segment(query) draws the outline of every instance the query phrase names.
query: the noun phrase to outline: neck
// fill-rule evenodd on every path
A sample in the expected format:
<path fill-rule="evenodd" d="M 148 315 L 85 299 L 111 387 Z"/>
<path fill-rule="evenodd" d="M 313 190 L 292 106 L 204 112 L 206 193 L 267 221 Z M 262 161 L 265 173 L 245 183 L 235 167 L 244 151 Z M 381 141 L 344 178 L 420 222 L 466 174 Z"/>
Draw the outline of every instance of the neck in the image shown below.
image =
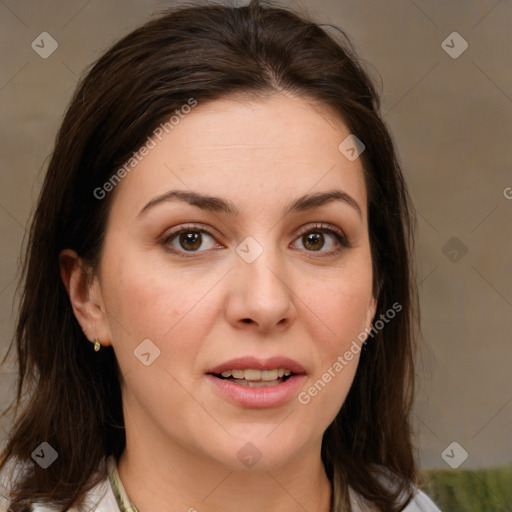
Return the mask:
<path fill-rule="evenodd" d="M 296 512 L 300 510 L 319 512 L 330 512 L 332 495 L 331 486 L 324 469 L 320 454 L 321 439 L 315 447 L 296 454 L 282 465 L 269 467 L 234 469 L 209 458 L 166 440 L 157 439 L 152 435 L 143 434 L 129 435 L 133 430 L 127 429 L 126 446 L 118 462 L 119 475 L 128 496 L 139 512 L 164 511 L 212 512 L 220 510 L 227 512 L 259 512 L 263 510 L 270 512 Z"/>

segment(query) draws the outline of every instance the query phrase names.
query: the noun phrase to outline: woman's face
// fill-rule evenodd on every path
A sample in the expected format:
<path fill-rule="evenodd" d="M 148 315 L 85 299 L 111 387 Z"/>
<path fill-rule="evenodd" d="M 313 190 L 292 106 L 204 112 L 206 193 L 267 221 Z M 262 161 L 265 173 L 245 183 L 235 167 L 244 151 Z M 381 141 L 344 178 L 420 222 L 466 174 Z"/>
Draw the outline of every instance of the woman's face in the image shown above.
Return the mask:
<path fill-rule="evenodd" d="M 123 403 L 128 437 L 148 451 L 170 449 L 230 465 L 249 467 L 258 458 L 259 467 L 273 467 L 310 452 L 320 453 L 321 438 L 345 400 L 357 368 L 362 331 L 370 325 L 376 305 L 372 297 L 372 268 L 367 223 L 366 194 L 361 159 L 347 159 L 337 147 L 351 132 L 330 112 L 301 100 L 278 94 L 267 100 L 248 101 L 220 100 L 199 104 L 162 137 L 135 168 L 117 186 L 107 226 L 103 256 L 93 291 L 106 314 L 95 330 L 104 344 L 112 344 L 122 372 Z M 187 194 L 188 200 L 170 195 L 171 190 Z M 327 200 L 327 194 L 336 192 L 338 198 Z M 226 371 L 225 378 L 213 375 Z"/>

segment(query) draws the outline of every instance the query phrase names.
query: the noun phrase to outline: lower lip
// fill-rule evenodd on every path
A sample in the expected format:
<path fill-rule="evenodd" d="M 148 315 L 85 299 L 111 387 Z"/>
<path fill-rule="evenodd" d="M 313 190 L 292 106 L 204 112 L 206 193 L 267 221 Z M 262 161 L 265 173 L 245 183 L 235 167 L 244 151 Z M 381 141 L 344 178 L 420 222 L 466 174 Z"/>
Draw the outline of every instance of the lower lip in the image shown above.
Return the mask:
<path fill-rule="evenodd" d="M 298 375 L 292 376 L 280 384 L 273 386 L 250 387 L 238 384 L 230 380 L 218 378 L 210 374 L 205 375 L 213 384 L 223 397 L 236 404 L 251 408 L 267 408 L 279 406 L 286 402 L 296 394 L 306 378 L 306 375 Z"/>

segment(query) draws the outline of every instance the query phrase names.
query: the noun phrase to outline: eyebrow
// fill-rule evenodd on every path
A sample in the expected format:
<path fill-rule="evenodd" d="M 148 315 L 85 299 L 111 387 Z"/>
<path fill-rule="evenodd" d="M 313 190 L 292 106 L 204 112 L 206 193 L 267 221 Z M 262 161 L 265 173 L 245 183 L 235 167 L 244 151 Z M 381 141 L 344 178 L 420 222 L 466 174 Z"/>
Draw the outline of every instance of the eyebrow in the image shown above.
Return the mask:
<path fill-rule="evenodd" d="M 182 201 L 207 211 L 218 212 L 224 213 L 235 216 L 239 215 L 239 209 L 232 201 L 224 198 L 202 194 L 193 191 L 171 190 L 150 200 L 140 211 L 136 217 L 140 217 L 150 209 L 165 202 Z M 284 211 L 284 215 L 311 210 L 325 205 L 334 201 L 341 201 L 353 208 L 362 220 L 362 211 L 358 203 L 346 192 L 339 190 L 332 190 L 330 191 L 303 195 L 296 199 L 286 206 Z"/>

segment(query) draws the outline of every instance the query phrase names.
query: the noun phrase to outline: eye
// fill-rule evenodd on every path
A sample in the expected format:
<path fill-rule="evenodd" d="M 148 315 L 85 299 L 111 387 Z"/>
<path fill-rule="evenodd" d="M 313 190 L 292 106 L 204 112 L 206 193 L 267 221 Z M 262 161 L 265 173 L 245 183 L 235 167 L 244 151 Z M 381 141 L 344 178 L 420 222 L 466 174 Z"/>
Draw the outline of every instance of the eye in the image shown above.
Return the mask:
<path fill-rule="evenodd" d="M 176 253 L 183 257 L 191 257 L 195 253 L 204 251 L 197 250 L 204 244 L 204 236 L 214 242 L 207 245 L 206 250 L 219 245 L 215 243 L 212 235 L 207 231 L 196 226 L 191 226 L 183 228 L 168 235 L 161 243 L 174 253 Z M 192 254 L 186 254 L 187 252 Z"/>
<path fill-rule="evenodd" d="M 196 254 L 216 247 L 223 248 L 224 246 L 215 242 L 215 238 L 206 230 L 194 225 L 182 227 L 169 234 L 163 239 L 161 243 L 168 250 L 181 257 L 192 257 Z M 344 248 L 352 247 L 348 239 L 340 229 L 321 224 L 315 224 L 302 230 L 297 240 L 301 241 L 306 252 L 314 252 L 321 253 L 323 257 L 330 256 L 336 254 Z M 326 240 L 330 239 L 324 235 L 330 235 L 331 241 L 327 246 L 335 247 L 328 250 L 322 250 L 326 245 Z M 205 238 L 210 241 L 204 248 Z M 203 246 L 203 250 L 199 249 Z"/>
<path fill-rule="evenodd" d="M 302 231 L 298 239 L 306 250 L 308 252 L 321 252 L 323 257 L 333 255 L 339 252 L 344 248 L 350 247 L 350 243 L 348 239 L 341 230 L 322 224 L 318 224 L 306 227 L 306 229 Z M 334 248 L 322 251 L 321 249 L 326 246 L 326 235 L 330 235 L 331 239 L 331 248 L 334 244 Z"/>

